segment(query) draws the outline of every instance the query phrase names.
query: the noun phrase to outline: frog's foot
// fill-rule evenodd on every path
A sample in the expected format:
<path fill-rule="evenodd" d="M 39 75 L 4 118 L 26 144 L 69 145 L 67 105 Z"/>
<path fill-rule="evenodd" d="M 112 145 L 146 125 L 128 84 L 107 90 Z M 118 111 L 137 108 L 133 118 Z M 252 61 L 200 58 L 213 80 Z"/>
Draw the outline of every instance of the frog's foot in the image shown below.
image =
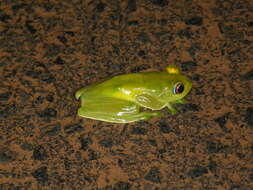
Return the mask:
<path fill-rule="evenodd" d="M 148 120 L 155 116 L 159 116 L 157 117 L 161 116 L 161 113 L 159 112 L 142 112 L 139 114 L 143 114 L 143 120 Z"/>
<path fill-rule="evenodd" d="M 178 112 L 175 108 L 174 110 L 170 110 L 170 113 L 173 115 L 177 114 Z"/>

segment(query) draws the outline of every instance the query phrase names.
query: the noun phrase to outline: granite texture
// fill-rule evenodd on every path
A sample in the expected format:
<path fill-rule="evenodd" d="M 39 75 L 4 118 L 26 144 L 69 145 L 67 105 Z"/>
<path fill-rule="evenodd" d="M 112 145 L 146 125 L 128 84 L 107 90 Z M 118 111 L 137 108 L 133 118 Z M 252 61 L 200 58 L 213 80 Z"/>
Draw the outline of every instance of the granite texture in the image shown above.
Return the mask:
<path fill-rule="evenodd" d="M 30 1 L 1 0 L 0 5 L 0 190 L 32 190 L 49 189 L 60 190 L 64 189 L 77 190 L 233 190 L 253 190 L 253 5 L 252 0 L 170 0 L 127 0 L 123 1 L 101 0 L 47 0 Z M 114 75 L 134 72 L 161 71 L 170 63 L 175 63 L 193 82 L 193 89 L 188 98 L 189 104 L 177 106 L 181 113 L 171 116 L 166 109 L 162 110 L 163 117 L 129 124 L 113 124 L 81 118 L 75 115 L 80 103 L 74 99 L 75 90 Z"/>

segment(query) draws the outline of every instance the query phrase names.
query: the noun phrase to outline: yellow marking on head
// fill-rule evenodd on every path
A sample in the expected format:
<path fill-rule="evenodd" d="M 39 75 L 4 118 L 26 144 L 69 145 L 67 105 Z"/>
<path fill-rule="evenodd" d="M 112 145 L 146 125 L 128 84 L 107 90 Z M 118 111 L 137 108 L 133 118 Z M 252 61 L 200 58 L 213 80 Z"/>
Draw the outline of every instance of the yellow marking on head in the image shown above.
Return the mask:
<path fill-rule="evenodd" d="M 175 66 L 171 66 L 173 65 L 166 67 L 166 71 L 170 74 L 179 74 L 180 73 L 179 69 Z"/>

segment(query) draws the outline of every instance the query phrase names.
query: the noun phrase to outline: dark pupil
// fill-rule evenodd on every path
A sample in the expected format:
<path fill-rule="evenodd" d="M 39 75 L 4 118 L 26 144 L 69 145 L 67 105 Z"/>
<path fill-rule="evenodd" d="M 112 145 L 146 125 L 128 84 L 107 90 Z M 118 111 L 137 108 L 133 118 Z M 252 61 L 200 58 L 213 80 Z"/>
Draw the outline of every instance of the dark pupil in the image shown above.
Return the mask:
<path fill-rule="evenodd" d="M 182 84 L 178 84 L 176 87 L 176 94 L 182 93 L 184 90 L 184 86 Z"/>

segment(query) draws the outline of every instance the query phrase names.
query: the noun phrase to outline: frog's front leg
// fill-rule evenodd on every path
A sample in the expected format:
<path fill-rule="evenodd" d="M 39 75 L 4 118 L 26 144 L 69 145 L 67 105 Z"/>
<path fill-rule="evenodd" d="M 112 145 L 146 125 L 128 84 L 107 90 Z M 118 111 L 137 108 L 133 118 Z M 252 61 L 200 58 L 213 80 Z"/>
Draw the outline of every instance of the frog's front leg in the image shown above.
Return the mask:
<path fill-rule="evenodd" d="M 158 116 L 159 114 L 160 113 L 144 112 L 140 112 L 140 108 L 137 104 L 128 101 L 115 98 L 107 97 L 91 98 L 93 99 L 87 98 L 85 102 L 85 98 L 84 96 L 82 103 L 82 107 L 78 109 L 78 115 L 83 117 L 92 119 L 99 120 L 116 123 L 128 123 L 141 120 L 147 120 L 151 118 L 153 116 Z"/>
<path fill-rule="evenodd" d="M 173 107 L 171 103 L 167 103 L 167 106 L 171 114 L 174 115 L 179 112 L 177 110 L 177 109 Z"/>
<path fill-rule="evenodd" d="M 135 100 L 140 106 L 154 110 L 160 110 L 166 105 L 155 98 L 147 94 L 140 94 L 142 95 L 137 95 L 135 98 Z"/>

